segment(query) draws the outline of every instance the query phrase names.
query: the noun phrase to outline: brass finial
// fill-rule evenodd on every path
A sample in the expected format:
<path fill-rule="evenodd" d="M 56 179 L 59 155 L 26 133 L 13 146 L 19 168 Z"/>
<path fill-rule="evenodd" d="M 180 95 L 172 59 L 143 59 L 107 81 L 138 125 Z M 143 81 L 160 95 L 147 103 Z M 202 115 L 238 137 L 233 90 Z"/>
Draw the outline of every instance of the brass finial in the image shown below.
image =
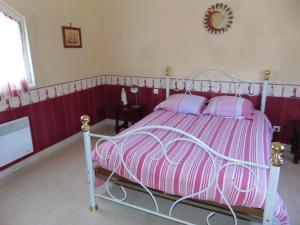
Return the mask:
<path fill-rule="evenodd" d="M 98 209 L 98 205 L 94 205 L 96 206 L 90 206 L 89 209 L 90 212 L 96 212 Z"/>
<path fill-rule="evenodd" d="M 273 166 L 280 167 L 283 163 L 282 155 L 284 151 L 284 145 L 282 143 L 278 142 L 274 142 L 273 144 L 272 142 L 272 153 L 271 162 Z"/>
<path fill-rule="evenodd" d="M 172 68 L 168 66 L 166 67 L 165 68 L 165 74 L 166 76 L 170 76 L 171 74 L 171 72 Z"/>
<path fill-rule="evenodd" d="M 82 125 L 81 128 L 83 132 L 85 132 L 89 131 L 90 127 L 89 123 L 90 121 L 90 117 L 88 115 L 84 115 L 81 117 L 81 121 Z"/>
<path fill-rule="evenodd" d="M 264 71 L 264 80 L 269 80 L 270 78 L 271 71 L 267 69 L 267 70 Z"/>

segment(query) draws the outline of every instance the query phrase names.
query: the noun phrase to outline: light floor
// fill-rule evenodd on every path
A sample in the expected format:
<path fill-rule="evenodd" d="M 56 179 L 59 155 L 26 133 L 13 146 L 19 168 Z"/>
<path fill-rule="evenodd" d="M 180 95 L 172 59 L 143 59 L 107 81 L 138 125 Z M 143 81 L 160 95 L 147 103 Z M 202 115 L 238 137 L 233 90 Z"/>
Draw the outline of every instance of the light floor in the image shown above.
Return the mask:
<path fill-rule="evenodd" d="M 177 224 L 172 222 L 110 202 L 103 200 L 98 202 L 100 209 L 95 213 L 91 213 L 87 210 L 88 204 L 88 189 L 82 140 L 81 138 L 76 141 L 48 156 L 34 163 L 11 176 L 0 180 L 0 225 L 95 225 L 107 225 L 120 224 L 124 225 L 147 224 Z M 283 198 L 288 209 L 292 225 L 300 225 L 300 166 L 292 164 L 289 160 L 286 160 L 282 170 L 280 185 L 280 193 Z M 179 217 L 188 218 L 192 222 L 199 224 L 206 224 L 205 218 L 208 212 L 193 207 L 183 206 L 178 206 L 175 211 L 175 215 Z M 128 191 L 128 197 L 130 201 L 135 201 L 142 205 L 151 206 L 146 196 L 140 193 Z M 212 225 L 216 225 L 233 224 L 232 219 L 222 215 L 218 215 L 211 220 Z M 106 125 L 99 130 L 99 133 L 113 134 L 113 125 Z M 171 203 L 165 200 L 159 200 L 165 210 Z M 120 194 L 119 188 L 113 187 L 115 193 Z M 243 221 L 238 224 L 256 224 Z"/>

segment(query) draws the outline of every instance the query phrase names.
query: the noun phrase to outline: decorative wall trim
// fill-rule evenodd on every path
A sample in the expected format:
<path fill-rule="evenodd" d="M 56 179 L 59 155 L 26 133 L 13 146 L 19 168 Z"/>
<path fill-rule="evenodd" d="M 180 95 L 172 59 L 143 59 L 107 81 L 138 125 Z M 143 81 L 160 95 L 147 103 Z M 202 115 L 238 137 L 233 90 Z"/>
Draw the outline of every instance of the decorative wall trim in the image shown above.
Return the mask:
<path fill-rule="evenodd" d="M 203 92 L 207 92 L 222 93 L 226 94 L 231 93 L 235 93 L 234 90 L 237 86 L 237 83 L 230 82 L 226 81 L 219 81 L 211 82 L 203 80 L 187 80 L 181 79 L 171 78 L 171 88 L 181 90 L 189 90 Z M 140 87 L 157 88 L 165 88 L 165 78 L 147 77 L 128 76 L 122 75 L 102 75 L 102 84 L 127 86 L 131 86 L 132 84 L 137 85 Z M 300 98 L 300 85 L 286 84 L 274 84 L 270 83 L 268 96 L 282 97 L 287 98 L 291 98 L 295 97 Z M 261 95 L 262 83 L 256 82 L 258 83 L 239 83 L 238 88 L 242 89 L 244 94 Z"/>
<path fill-rule="evenodd" d="M 0 112 L 10 109 L 16 108 L 27 105 L 54 98 L 77 92 L 98 86 L 102 85 L 102 76 L 98 76 L 80 80 L 79 80 L 58 84 L 34 89 L 30 89 L 29 92 L 21 93 L 20 96 L 16 96 L 8 99 L 0 101 Z"/>
<path fill-rule="evenodd" d="M 166 84 L 165 78 L 151 77 L 143 77 L 123 75 L 101 75 L 85 79 L 68 82 L 40 88 L 32 89 L 29 92 L 23 93 L 19 96 L 17 96 L 4 100 L 0 101 L 0 112 L 6 110 L 15 108 L 62 96 L 76 92 L 103 85 L 111 85 L 130 86 L 133 84 L 140 87 L 155 88 L 165 88 Z M 233 93 L 235 88 L 241 88 L 243 94 L 261 95 L 262 83 L 243 83 L 237 86 L 237 83 L 222 81 L 211 82 L 203 80 L 188 80 L 172 78 L 170 80 L 172 89 L 197 91 L 202 92 L 207 92 L 222 93 L 226 94 Z M 271 84 L 269 86 L 269 91 L 268 96 L 282 97 L 287 98 L 300 98 L 300 85 L 284 84 Z"/>
<path fill-rule="evenodd" d="M 47 156 L 51 154 L 52 153 L 64 148 L 67 145 L 77 140 L 82 137 L 82 132 L 79 132 L 75 134 L 41 151 L 29 157 L 2 171 L 0 171 L 0 179 L 4 178 L 22 169 L 30 164 Z M 107 124 L 111 124 L 112 122 L 111 120 L 107 119 L 95 124 L 90 128 L 92 129 L 96 129 L 101 127 Z"/>

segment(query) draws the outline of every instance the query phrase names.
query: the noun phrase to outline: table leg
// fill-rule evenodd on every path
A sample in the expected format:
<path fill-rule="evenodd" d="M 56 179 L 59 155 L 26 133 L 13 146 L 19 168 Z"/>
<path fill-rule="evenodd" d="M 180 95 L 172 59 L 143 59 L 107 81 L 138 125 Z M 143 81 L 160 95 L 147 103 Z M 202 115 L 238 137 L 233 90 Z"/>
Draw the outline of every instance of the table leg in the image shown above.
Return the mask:
<path fill-rule="evenodd" d="M 116 122 L 115 129 L 116 134 L 118 134 L 120 129 L 119 124 L 119 115 L 120 114 L 116 113 L 116 117 L 115 122 Z"/>
<path fill-rule="evenodd" d="M 140 111 L 140 116 L 139 120 L 141 120 L 143 117 L 143 113 L 144 115 L 143 111 L 144 113 L 143 107 Z"/>
<path fill-rule="evenodd" d="M 125 113 L 124 116 L 124 128 L 128 128 L 128 113 Z"/>
<path fill-rule="evenodd" d="M 293 162 L 294 164 L 298 164 L 298 162 L 300 154 L 300 147 L 299 140 L 300 139 L 296 140 L 294 144 L 292 146 L 293 151 L 294 155 Z"/>

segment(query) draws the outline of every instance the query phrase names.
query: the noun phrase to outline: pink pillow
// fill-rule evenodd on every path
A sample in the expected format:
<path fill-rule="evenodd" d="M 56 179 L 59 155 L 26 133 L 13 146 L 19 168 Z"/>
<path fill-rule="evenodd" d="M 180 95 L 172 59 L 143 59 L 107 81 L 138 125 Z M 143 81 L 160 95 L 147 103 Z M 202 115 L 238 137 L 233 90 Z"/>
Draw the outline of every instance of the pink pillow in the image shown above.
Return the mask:
<path fill-rule="evenodd" d="M 158 105 L 156 106 L 154 110 L 158 110 L 162 109 L 168 111 L 179 112 L 184 113 L 188 113 L 196 115 L 200 115 L 207 101 L 207 98 L 200 96 L 193 95 L 187 94 L 174 94 L 176 95 L 172 95 Z"/>
<path fill-rule="evenodd" d="M 232 96 L 220 96 L 216 97 L 214 97 L 208 101 L 210 102 L 209 103 L 203 112 L 203 114 L 208 114 L 212 115 L 219 116 L 234 118 L 242 118 L 253 119 L 253 115 L 254 109 L 252 102 L 244 98 Z"/>

